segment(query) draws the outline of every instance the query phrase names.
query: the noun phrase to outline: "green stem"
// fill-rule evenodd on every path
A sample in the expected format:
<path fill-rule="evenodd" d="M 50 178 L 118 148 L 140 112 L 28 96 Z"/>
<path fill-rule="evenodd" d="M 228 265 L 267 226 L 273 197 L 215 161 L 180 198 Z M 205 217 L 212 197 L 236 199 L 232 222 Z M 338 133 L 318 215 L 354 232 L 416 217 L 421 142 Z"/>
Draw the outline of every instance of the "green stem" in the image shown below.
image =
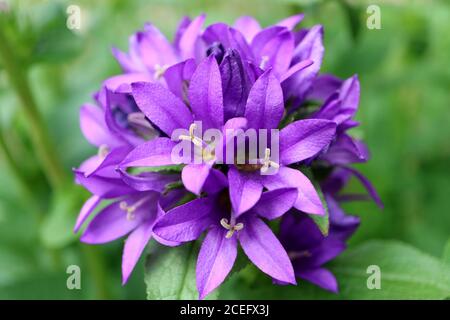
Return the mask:
<path fill-rule="evenodd" d="M 8 147 L 3 134 L 3 131 L 0 126 L 0 152 L 2 153 L 6 163 L 9 167 L 10 171 L 15 178 L 15 180 L 21 190 L 23 195 L 26 199 L 26 203 L 32 203 L 31 207 L 37 209 L 36 205 L 36 201 L 33 195 L 33 193 L 27 182 L 26 178 L 23 174 L 17 163 L 14 159 Z M 36 218 L 40 219 L 39 210 L 32 210 L 37 214 Z"/>
<path fill-rule="evenodd" d="M 95 299 L 107 299 L 111 298 L 109 293 L 106 270 L 103 257 L 98 249 L 92 246 L 80 244 L 81 250 L 86 260 L 87 266 L 88 267 L 94 282 L 95 290 L 96 290 Z"/>
<path fill-rule="evenodd" d="M 4 33 L 3 28 L 0 27 L 0 59 L 11 84 L 22 104 L 24 113 L 30 127 L 30 134 L 35 151 L 43 168 L 45 174 L 52 187 L 53 190 L 62 189 L 68 180 L 64 171 L 62 164 L 57 156 L 56 149 L 51 141 L 31 90 L 27 76 L 27 70 L 17 59 L 10 46 L 8 39 Z M 96 297 L 103 299 L 109 298 L 103 263 L 99 252 L 94 248 L 82 247 L 81 250 L 93 275 L 96 291 Z M 55 261 L 60 260 L 58 255 L 52 255 Z"/>
<path fill-rule="evenodd" d="M 9 78 L 11 84 L 18 96 L 22 104 L 24 112 L 30 127 L 30 135 L 37 155 L 42 165 L 48 180 L 55 187 L 59 187 L 63 186 L 66 180 L 65 173 L 62 165 L 58 158 L 54 147 L 50 139 L 42 118 L 39 112 L 34 98 L 31 91 L 26 71 L 23 67 L 17 60 L 9 45 L 8 40 L 0 27 L 0 57 L 3 62 L 3 66 Z"/>
<path fill-rule="evenodd" d="M 24 203 L 26 203 L 30 209 L 38 225 L 42 224 L 43 217 L 41 209 L 37 200 L 27 182 L 27 180 L 11 153 L 5 140 L 2 129 L 0 126 L 0 153 L 3 154 L 6 163 L 9 167 L 10 171 L 15 178 L 15 182 L 17 183 L 22 192 L 21 193 L 25 199 Z M 61 260 L 60 251 L 43 247 L 47 251 L 52 260 L 53 265 L 56 270 L 61 266 Z"/>

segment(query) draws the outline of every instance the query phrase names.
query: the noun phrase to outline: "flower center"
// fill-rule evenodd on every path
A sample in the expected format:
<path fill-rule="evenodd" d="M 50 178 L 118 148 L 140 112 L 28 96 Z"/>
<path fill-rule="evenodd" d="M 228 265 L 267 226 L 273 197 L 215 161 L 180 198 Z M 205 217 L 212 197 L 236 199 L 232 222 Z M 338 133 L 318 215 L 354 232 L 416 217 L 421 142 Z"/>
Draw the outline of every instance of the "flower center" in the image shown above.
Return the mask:
<path fill-rule="evenodd" d="M 119 205 L 120 209 L 126 212 L 127 216 L 126 218 L 130 221 L 135 219 L 135 211 L 146 202 L 149 198 L 148 197 L 146 198 L 142 198 L 134 203 L 135 204 L 130 205 L 125 201 L 121 201 Z"/>
<path fill-rule="evenodd" d="M 232 237 L 234 233 L 234 232 L 239 231 L 243 229 L 244 225 L 243 223 L 237 223 L 237 224 L 232 220 L 229 224 L 228 219 L 224 218 L 220 220 L 220 224 L 223 225 L 221 226 L 228 230 L 225 237 L 228 239 Z"/>
<path fill-rule="evenodd" d="M 253 172 L 259 170 L 262 172 L 260 173 L 266 173 L 269 169 L 271 167 L 278 169 L 279 168 L 279 164 L 271 160 L 270 159 L 271 151 L 268 147 L 265 150 L 265 155 L 263 159 L 258 160 L 259 163 L 253 164 L 252 163 L 238 164 L 235 160 L 235 165 L 238 169 L 242 171 Z"/>

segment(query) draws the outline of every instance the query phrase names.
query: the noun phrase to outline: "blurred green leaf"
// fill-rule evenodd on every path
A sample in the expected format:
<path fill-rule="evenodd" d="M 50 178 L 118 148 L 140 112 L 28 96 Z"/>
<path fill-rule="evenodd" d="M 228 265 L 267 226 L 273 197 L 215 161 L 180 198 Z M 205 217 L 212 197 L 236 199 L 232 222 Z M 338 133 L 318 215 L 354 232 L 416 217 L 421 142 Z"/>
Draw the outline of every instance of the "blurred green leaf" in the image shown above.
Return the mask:
<path fill-rule="evenodd" d="M 64 272 L 60 273 L 33 273 L 26 278 L 16 282 L 13 284 L 5 286 L 0 286 L 0 299 L 35 299 L 37 300 L 52 299 L 62 300 L 67 299 L 77 299 L 86 298 L 87 291 L 83 290 L 84 284 L 82 281 L 81 290 L 68 290 L 66 283 L 68 275 Z"/>
<path fill-rule="evenodd" d="M 184 166 L 182 163 L 178 165 L 157 166 L 153 167 L 133 167 L 129 169 L 129 173 L 135 175 L 139 174 L 140 173 L 150 172 L 169 173 L 177 173 L 181 172 Z"/>
<path fill-rule="evenodd" d="M 242 281 L 236 280 L 239 290 L 234 290 L 228 285 L 221 289 L 221 297 L 228 299 L 350 299 L 356 300 L 361 299 L 373 300 L 378 299 L 444 299 L 450 295 L 450 267 L 437 258 L 428 255 L 406 244 L 395 241 L 370 241 L 346 252 L 333 262 L 329 268 L 337 278 L 339 285 L 339 294 L 333 294 L 298 278 L 298 286 L 275 286 L 266 277 L 248 286 L 244 286 Z M 381 271 L 381 289 L 368 289 L 367 280 L 369 276 L 366 269 L 372 265 L 378 265 Z"/>
<path fill-rule="evenodd" d="M 349 3 L 349 1 L 345 0 L 341 0 L 337 1 L 339 2 L 344 11 L 346 15 L 349 27 L 352 37 L 355 41 L 358 40 L 362 26 L 360 17 L 361 13 L 361 10 L 359 6 L 358 6 L 354 3 Z"/>
<path fill-rule="evenodd" d="M 13 283 L 19 279 L 33 272 L 35 265 L 33 265 L 33 259 L 24 252 L 26 250 L 18 250 L 15 248 L 0 246 L 0 287 L 8 284 Z"/>
<path fill-rule="evenodd" d="M 443 255 L 443 259 L 444 263 L 445 263 L 450 266 L 450 239 L 449 239 L 446 244 L 444 248 Z"/>
<path fill-rule="evenodd" d="M 370 241 L 344 253 L 336 262 L 332 270 L 339 280 L 342 296 L 348 299 L 443 299 L 450 295 L 450 267 L 438 259 L 420 251 L 413 247 L 397 241 Z M 381 271 L 381 289 L 368 290 L 366 282 L 368 277 L 367 268 L 371 265 L 378 265 Z"/>
<path fill-rule="evenodd" d="M 36 39 L 31 51 L 33 62 L 38 63 L 42 62 L 47 63 L 55 63 L 66 62 L 77 55 L 81 49 L 82 42 L 80 37 L 67 28 L 66 23 L 66 13 L 59 7 L 53 9 L 49 19 L 36 31 Z"/>
<path fill-rule="evenodd" d="M 320 187 L 317 183 L 314 183 L 316 189 L 320 197 L 322 204 L 325 209 L 325 215 L 309 214 L 309 215 L 319 228 L 323 235 L 327 237 L 329 230 L 329 212 L 328 207 L 323 195 L 322 191 Z"/>
<path fill-rule="evenodd" d="M 57 190 L 53 198 L 49 215 L 46 216 L 42 224 L 40 232 L 40 236 L 44 245 L 49 248 L 55 249 L 59 249 L 64 247 L 76 239 L 77 235 L 73 231 L 75 219 L 80 209 L 82 196 L 81 196 L 85 191 L 78 186 L 74 186 L 69 188 L 61 190 Z"/>
<path fill-rule="evenodd" d="M 308 177 L 313 184 L 315 188 L 315 189 L 318 193 L 325 211 L 325 215 L 309 214 L 309 216 L 316 224 L 320 230 L 323 235 L 327 236 L 329 231 L 329 213 L 328 206 L 325 200 L 323 193 L 319 184 L 318 182 L 317 184 L 317 179 L 315 179 L 310 168 L 302 168 L 302 172 Z"/>
<path fill-rule="evenodd" d="M 190 243 L 177 247 L 170 248 L 157 245 L 152 245 L 145 264 L 145 281 L 147 288 L 147 299 L 168 300 L 194 300 L 198 299 L 198 294 L 196 286 L 195 273 L 196 262 L 198 253 L 198 245 L 195 243 Z M 214 299 L 217 293 L 213 293 L 208 296 L 209 299 Z"/>

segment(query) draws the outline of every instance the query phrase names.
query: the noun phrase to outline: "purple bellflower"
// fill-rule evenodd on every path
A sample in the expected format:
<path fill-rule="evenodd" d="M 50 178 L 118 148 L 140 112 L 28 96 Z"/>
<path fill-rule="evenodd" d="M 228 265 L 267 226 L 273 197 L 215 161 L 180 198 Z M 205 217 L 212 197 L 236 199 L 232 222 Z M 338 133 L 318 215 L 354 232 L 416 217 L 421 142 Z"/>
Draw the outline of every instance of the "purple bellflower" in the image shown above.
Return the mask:
<path fill-rule="evenodd" d="M 153 25 L 147 23 L 143 29 L 130 37 L 128 53 L 113 48 L 113 54 L 124 73 L 106 79 L 94 97 L 95 104 L 83 104 L 80 114 L 80 126 L 85 138 L 99 150 L 74 170 L 75 180 L 92 194 L 81 209 L 74 228 L 76 233 L 86 224 L 80 240 L 90 244 L 100 244 L 126 237 L 122 261 L 122 283 L 126 282 L 151 238 L 168 247 L 203 238 L 196 266 L 196 283 L 201 300 L 223 282 L 232 269 L 240 246 L 253 264 L 280 284 L 296 284 L 297 278 L 306 280 L 335 293 L 338 288 L 336 279 L 323 265 L 345 250 L 347 240 L 359 226 L 359 219 L 345 214 L 340 205 L 343 201 L 366 199 L 365 195 L 343 195 L 342 190 L 351 177 L 356 177 L 366 189 L 370 197 L 381 207 L 381 200 L 367 178 L 349 165 L 369 161 L 369 152 L 363 142 L 352 137 L 348 131 L 360 124 L 354 120 L 359 103 L 360 86 L 357 75 L 343 81 L 331 75 L 318 75 L 324 54 L 322 25 L 314 26 L 308 29 L 296 29 L 304 15 L 298 14 L 263 29 L 252 17 L 241 17 L 231 26 L 218 22 L 204 28 L 205 15 L 181 20 L 172 43 Z M 258 135 L 256 159 L 247 152 L 242 163 L 235 158 L 225 161 L 231 150 L 251 144 L 245 130 L 268 131 L 268 145 L 260 145 L 261 139 Z M 181 165 L 173 160 L 173 151 L 182 142 L 195 150 Z M 328 235 L 324 236 L 309 215 L 325 215 L 328 207 L 330 226 Z M 223 135 L 213 143 L 203 135 L 211 128 Z M 277 237 L 266 222 L 280 219 L 280 231 Z M 313 174 L 308 177 L 300 170 L 308 166 Z M 318 191 L 323 191 L 325 207 Z M 276 152 L 273 146 L 274 140 L 278 143 Z M 227 136 L 229 129 L 236 134 Z M 311 101 L 316 107 L 310 111 Z M 183 133 L 173 138 L 180 129 Z M 198 155 L 202 162 L 194 161 Z M 100 205 L 108 200 L 107 207 Z"/>

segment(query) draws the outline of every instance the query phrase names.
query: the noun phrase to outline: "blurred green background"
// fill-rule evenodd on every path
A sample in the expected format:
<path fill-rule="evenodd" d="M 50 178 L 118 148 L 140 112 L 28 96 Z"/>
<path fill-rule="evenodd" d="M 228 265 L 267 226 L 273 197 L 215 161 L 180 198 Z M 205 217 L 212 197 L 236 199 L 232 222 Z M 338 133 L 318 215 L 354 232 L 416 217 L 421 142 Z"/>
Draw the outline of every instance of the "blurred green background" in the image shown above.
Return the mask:
<path fill-rule="evenodd" d="M 111 53 L 112 45 L 127 50 L 129 36 L 149 20 L 171 38 L 180 18 L 185 15 L 194 16 L 203 12 L 207 14 L 207 23 L 218 21 L 231 23 L 241 15 L 253 15 L 265 26 L 299 12 L 307 14 L 302 27 L 322 23 L 325 29 L 325 55 L 322 72 L 330 72 L 344 78 L 356 73 L 360 76 L 362 97 L 357 118 L 363 125 L 352 133 L 365 140 L 372 153 L 371 162 L 357 167 L 373 181 L 385 204 L 383 212 L 371 203 L 353 203 L 346 206 L 348 212 L 362 216 L 362 225 L 351 241 L 351 247 L 370 239 L 395 239 L 408 243 L 430 255 L 440 258 L 450 234 L 450 2 L 446 0 L 425 1 L 388 0 L 382 1 L 297 0 L 157 1 L 134 0 L 124 1 L 0 1 L 0 25 L 12 51 L 11 60 L 0 62 L 0 298 L 125 298 L 142 299 L 146 297 L 143 279 L 143 261 L 138 265 L 127 286 L 120 285 L 120 260 L 123 241 L 97 247 L 81 245 L 71 230 L 82 201 L 88 196 L 84 191 L 73 187 L 71 169 L 97 151 L 84 140 L 79 128 L 78 115 L 80 105 L 91 100 L 91 96 L 105 78 L 121 72 Z M 44 172 L 39 155 L 43 148 L 34 145 L 46 140 L 35 124 L 41 120 L 54 147 L 47 163 L 62 162 L 62 170 L 52 167 Z M 66 8 L 72 4 L 81 6 L 82 31 L 74 33 L 66 28 Z M 82 272 L 82 290 L 66 290 L 66 267 L 73 264 L 80 265 Z M 366 26 L 368 4 L 378 4 L 381 9 L 381 30 L 369 30 Z M 5 72 L 12 67 L 16 83 Z M 355 182 L 349 189 L 362 190 Z M 52 171 L 53 178 L 48 180 L 48 171 Z M 300 293 L 290 298 L 302 298 Z"/>

